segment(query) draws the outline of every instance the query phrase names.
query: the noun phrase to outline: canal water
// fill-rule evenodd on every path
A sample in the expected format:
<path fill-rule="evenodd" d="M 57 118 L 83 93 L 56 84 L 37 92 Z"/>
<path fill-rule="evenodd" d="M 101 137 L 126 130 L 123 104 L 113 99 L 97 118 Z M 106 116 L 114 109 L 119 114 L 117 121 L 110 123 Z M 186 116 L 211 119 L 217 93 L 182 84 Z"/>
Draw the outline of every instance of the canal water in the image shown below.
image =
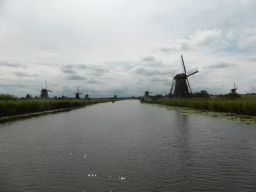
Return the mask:
<path fill-rule="evenodd" d="M 156 105 L 142 104 L 136 100 L 109 103 L 99 104 L 67 112 L 38 117 L 0 125 L 0 191 L 114 191 L 240 191 L 256 191 L 256 124 L 248 125 L 213 119 L 204 116 L 182 115 L 175 111 L 170 111 Z"/>

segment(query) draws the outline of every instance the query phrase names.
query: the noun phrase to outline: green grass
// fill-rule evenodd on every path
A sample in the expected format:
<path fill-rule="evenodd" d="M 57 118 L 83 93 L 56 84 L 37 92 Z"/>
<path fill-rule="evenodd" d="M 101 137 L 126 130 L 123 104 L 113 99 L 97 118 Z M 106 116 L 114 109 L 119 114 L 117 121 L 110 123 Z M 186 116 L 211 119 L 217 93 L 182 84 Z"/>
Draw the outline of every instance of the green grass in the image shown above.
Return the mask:
<path fill-rule="evenodd" d="M 18 115 L 29 113 L 40 112 L 51 110 L 70 108 L 79 107 L 83 107 L 87 105 L 105 102 L 109 102 L 113 100 L 111 99 L 78 99 L 80 100 L 72 99 L 65 99 L 61 100 L 53 99 L 26 99 L 22 100 L 16 99 L 9 99 L 11 98 L 6 99 L 1 99 L 1 97 L 2 96 L 2 98 L 6 98 L 2 95 L 1 94 L 0 97 L 0 117 L 4 117 Z"/>
<path fill-rule="evenodd" d="M 256 96 L 242 96 L 242 97 L 238 99 L 216 98 L 202 99 L 198 98 L 184 99 L 177 99 L 165 98 L 154 101 L 149 98 L 142 97 L 141 102 L 150 103 L 155 103 L 163 105 L 177 106 L 182 107 L 189 107 L 189 108 L 205 110 L 223 112 L 233 113 L 247 115 L 256 116 Z"/>

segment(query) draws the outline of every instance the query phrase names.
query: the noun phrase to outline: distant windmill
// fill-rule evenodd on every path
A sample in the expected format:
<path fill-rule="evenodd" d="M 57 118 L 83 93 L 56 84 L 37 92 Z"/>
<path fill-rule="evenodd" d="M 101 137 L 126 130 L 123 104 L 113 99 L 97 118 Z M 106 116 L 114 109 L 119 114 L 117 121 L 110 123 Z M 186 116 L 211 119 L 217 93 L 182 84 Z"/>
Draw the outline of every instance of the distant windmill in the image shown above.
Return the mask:
<path fill-rule="evenodd" d="M 116 91 L 114 96 L 115 100 L 117 98 Z"/>
<path fill-rule="evenodd" d="M 231 93 L 236 93 L 237 88 L 238 89 L 235 85 L 235 82 L 234 84 L 234 88 L 231 89 Z"/>
<path fill-rule="evenodd" d="M 80 96 L 78 95 L 83 94 L 85 93 L 79 93 L 78 86 L 77 88 L 77 93 L 74 93 L 72 94 L 76 94 L 76 99 L 80 99 Z"/>
<path fill-rule="evenodd" d="M 145 92 L 145 96 L 148 97 L 149 97 L 149 93 L 153 93 L 151 92 L 149 92 L 149 88 L 147 86 L 148 90 L 146 91 Z"/>
<path fill-rule="evenodd" d="M 183 58 L 182 54 L 181 57 L 181 64 L 184 71 L 184 73 L 177 74 L 173 79 L 172 85 L 170 91 L 170 96 L 174 91 L 174 97 L 182 97 L 180 98 L 186 97 L 190 97 L 192 95 L 192 91 L 188 80 L 188 77 L 198 72 L 197 68 L 195 71 L 194 71 L 188 74 L 187 74 Z M 189 92 L 190 89 L 190 94 Z"/>
<path fill-rule="evenodd" d="M 46 89 L 42 88 L 41 89 L 41 93 L 40 97 L 43 98 L 49 98 L 48 93 L 49 92 L 54 92 L 50 90 L 47 90 L 47 82 L 45 80 L 46 88 Z"/>
<path fill-rule="evenodd" d="M 88 90 L 87 93 L 85 96 L 85 98 L 88 98 L 89 97 Z"/>

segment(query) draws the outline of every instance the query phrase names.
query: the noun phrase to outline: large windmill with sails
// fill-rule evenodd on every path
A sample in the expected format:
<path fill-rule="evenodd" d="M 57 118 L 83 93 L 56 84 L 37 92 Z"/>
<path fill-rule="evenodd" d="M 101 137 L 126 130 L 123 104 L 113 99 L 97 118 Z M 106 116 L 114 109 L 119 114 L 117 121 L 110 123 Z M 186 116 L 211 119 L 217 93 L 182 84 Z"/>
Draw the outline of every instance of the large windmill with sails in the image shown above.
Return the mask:
<path fill-rule="evenodd" d="M 149 97 L 149 93 L 151 93 L 153 92 L 149 92 L 149 89 L 147 86 L 147 90 L 148 89 L 146 92 L 145 90 L 145 96 L 148 97 Z"/>
<path fill-rule="evenodd" d="M 44 88 L 41 88 L 41 92 L 40 97 L 43 98 L 49 98 L 48 92 L 54 92 L 52 91 L 47 89 L 47 82 L 45 81 L 46 86 L 45 90 Z"/>
<path fill-rule="evenodd" d="M 76 95 L 76 99 L 80 99 L 80 94 L 85 94 L 83 93 L 79 93 L 79 90 L 77 86 L 77 92 L 76 93 L 72 93 Z"/>
<path fill-rule="evenodd" d="M 182 98 L 186 97 L 190 97 L 192 96 L 192 92 L 188 79 L 188 77 L 196 73 L 198 73 L 198 70 L 196 69 L 191 72 L 187 73 L 183 58 L 182 54 L 181 56 L 181 62 L 182 68 L 184 72 L 185 73 L 176 74 L 178 75 L 174 76 L 172 84 L 170 91 L 170 95 L 173 95 L 175 97 Z"/>
<path fill-rule="evenodd" d="M 230 92 L 232 93 L 236 93 L 237 88 L 238 89 L 235 85 L 235 82 L 234 84 L 234 88 L 232 88 Z"/>
<path fill-rule="evenodd" d="M 85 98 L 88 98 L 89 97 L 88 90 L 87 93 L 85 96 Z"/>

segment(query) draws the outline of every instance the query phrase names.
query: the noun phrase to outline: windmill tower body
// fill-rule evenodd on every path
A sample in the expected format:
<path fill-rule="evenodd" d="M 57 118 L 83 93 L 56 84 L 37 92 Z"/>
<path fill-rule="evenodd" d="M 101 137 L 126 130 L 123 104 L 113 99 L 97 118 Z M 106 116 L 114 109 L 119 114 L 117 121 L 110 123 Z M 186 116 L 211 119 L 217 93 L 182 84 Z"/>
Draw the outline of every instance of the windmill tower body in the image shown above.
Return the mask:
<path fill-rule="evenodd" d="M 189 92 L 187 84 L 187 76 L 184 74 L 178 74 L 174 77 L 175 83 L 174 96 L 177 97 L 189 97 Z"/>
<path fill-rule="evenodd" d="M 190 97 L 192 95 L 192 91 L 190 87 L 189 80 L 188 82 L 188 77 L 198 72 L 198 70 L 195 71 L 189 74 L 187 74 L 185 66 L 182 55 L 181 56 L 181 62 L 184 72 L 184 73 L 177 74 L 173 79 L 173 81 L 172 86 L 170 92 L 170 96 L 174 91 L 174 97 L 181 97 L 179 98 Z"/>
<path fill-rule="evenodd" d="M 145 96 L 148 97 L 149 97 L 149 91 L 145 91 Z"/>
<path fill-rule="evenodd" d="M 42 89 L 41 92 L 41 96 L 40 94 L 41 98 L 49 98 L 48 91 L 47 89 Z"/>

